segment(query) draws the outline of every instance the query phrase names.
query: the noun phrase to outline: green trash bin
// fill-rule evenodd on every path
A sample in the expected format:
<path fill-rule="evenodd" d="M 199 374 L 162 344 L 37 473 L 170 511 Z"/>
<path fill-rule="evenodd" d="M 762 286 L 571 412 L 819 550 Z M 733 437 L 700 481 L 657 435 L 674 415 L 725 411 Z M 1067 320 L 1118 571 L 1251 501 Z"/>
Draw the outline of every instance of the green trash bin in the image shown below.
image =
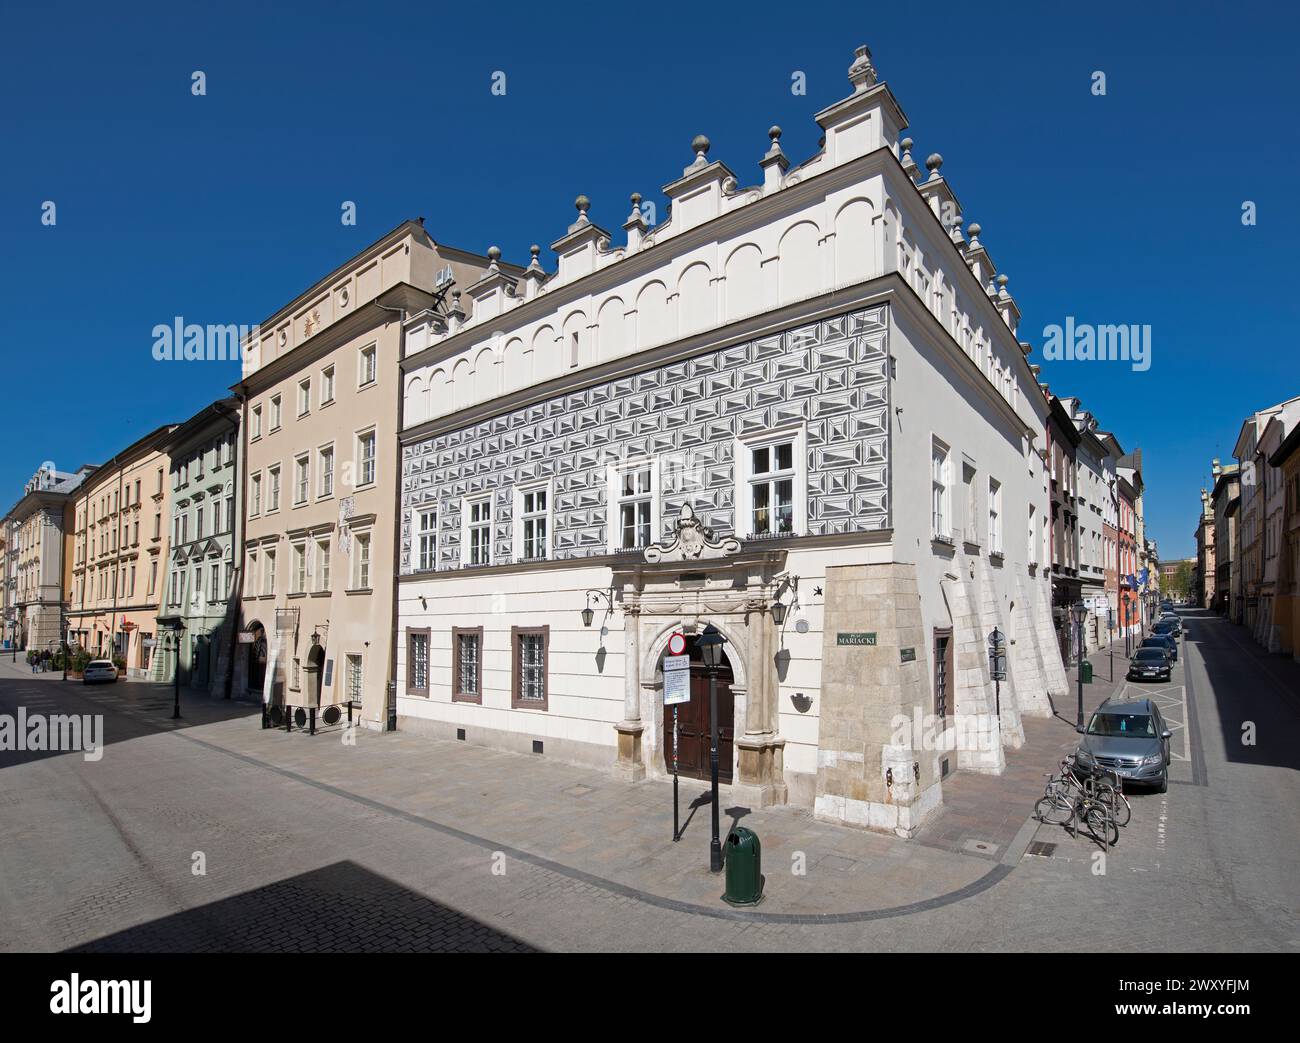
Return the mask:
<path fill-rule="evenodd" d="M 1093 667 L 1090 661 L 1084 660 L 1081 665 L 1081 675 L 1084 683 L 1092 683 L 1093 679 Z"/>
<path fill-rule="evenodd" d="M 724 844 L 725 860 L 725 887 L 724 900 L 733 905 L 756 905 L 762 900 L 763 878 L 761 872 L 761 844 L 757 835 L 746 827 L 737 827 L 728 834 Z"/>

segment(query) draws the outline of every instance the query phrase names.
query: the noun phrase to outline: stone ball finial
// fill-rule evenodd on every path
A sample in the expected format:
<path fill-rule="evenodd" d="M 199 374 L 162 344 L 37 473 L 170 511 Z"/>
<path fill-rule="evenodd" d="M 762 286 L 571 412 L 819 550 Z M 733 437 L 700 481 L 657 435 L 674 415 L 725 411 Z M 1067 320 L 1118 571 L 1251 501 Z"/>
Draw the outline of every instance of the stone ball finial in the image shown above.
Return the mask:
<path fill-rule="evenodd" d="M 488 259 L 493 263 L 498 262 L 501 256 L 501 252 L 500 248 L 494 245 L 489 248 L 487 252 Z"/>
<path fill-rule="evenodd" d="M 904 152 L 910 152 L 914 144 L 913 139 L 909 137 L 906 137 L 901 140 L 900 145 Z"/>
<path fill-rule="evenodd" d="M 943 156 L 936 152 L 929 155 L 925 163 L 926 168 L 936 175 L 943 164 Z"/>
<path fill-rule="evenodd" d="M 968 229 L 970 235 L 974 238 L 978 238 L 982 230 L 980 224 L 973 222 Z"/>
<path fill-rule="evenodd" d="M 778 125 L 773 125 L 768 132 L 769 139 L 770 139 L 774 142 L 778 142 L 782 135 L 782 128 Z"/>
<path fill-rule="evenodd" d="M 638 208 L 642 200 L 642 195 L 638 192 L 633 192 L 630 197 L 630 200 L 634 208 Z"/>
<path fill-rule="evenodd" d="M 575 207 L 581 215 L 585 216 L 590 206 L 590 199 L 585 195 L 580 194 L 575 200 Z"/>
<path fill-rule="evenodd" d="M 999 274 L 996 279 L 997 284 L 1002 289 L 1004 289 L 1009 281 L 1009 277 L 1005 274 Z"/>
<path fill-rule="evenodd" d="M 701 157 L 706 156 L 711 146 L 711 143 L 707 136 L 699 133 L 692 141 L 691 146 L 697 155 L 697 157 Z"/>
<path fill-rule="evenodd" d="M 537 244 L 533 244 L 529 247 L 531 256 L 535 259 L 540 255 L 541 247 Z"/>

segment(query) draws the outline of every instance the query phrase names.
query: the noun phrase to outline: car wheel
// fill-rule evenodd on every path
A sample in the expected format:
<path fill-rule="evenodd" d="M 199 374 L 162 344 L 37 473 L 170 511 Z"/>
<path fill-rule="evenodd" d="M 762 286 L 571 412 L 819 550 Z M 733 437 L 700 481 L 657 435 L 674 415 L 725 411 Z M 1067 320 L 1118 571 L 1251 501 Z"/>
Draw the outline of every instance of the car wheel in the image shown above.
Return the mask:
<path fill-rule="evenodd" d="M 1167 792 L 1168 778 L 1167 769 L 1162 775 L 1156 790 L 1157 793 L 1163 794 Z"/>

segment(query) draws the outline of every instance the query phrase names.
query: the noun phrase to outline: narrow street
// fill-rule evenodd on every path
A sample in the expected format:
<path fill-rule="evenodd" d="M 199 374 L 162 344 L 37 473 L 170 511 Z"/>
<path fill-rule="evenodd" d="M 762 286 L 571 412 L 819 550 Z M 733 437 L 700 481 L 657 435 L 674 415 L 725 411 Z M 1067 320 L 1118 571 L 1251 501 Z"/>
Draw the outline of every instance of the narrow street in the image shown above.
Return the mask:
<path fill-rule="evenodd" d="M 0 946 L 9 951 L 86 949 L 103 951 L 654 950 L 1074 950 L 1130 952 L 1166 950 L 1297 950 L 1300 897 L 1300 665 L 1261 653 L 1240 629 L 1207 613 L 1188 610 L 1183 651 L 1171 684 L 1149 687 L 1174 732 L 1169 792 L 1134 794 L 1132 821 L 1101 863 L 1096 845 L 1029 819 L 1033 801 L 1019 802 L 1029 768 L 975 788 L 953 803 L 985 800 L 990 821 L 1017 820 L 1022 825 L 989 856 L 927 834 L 912 842 L 815 822 L 805 810 L 724 808 L 724 826 L 741 818 L 762 837 L 767 899 L 754 910 L 733 910 L 719 900 L 721 881 L 707 872 L 707 806 L 689 807 L 704 787 L 682 785 L 686 836 L 671 843 L 671 787 L 657 781 L 628 785 L 598 772 L 411 735 L 361 732 L 350 746 L 337 726 L 314 735 L 260 730 L 256 706 L 187 697 L 181 722 L 171 722 L 171 689 L 138 683 L 86 688 L 0 661 L 0 714 L 102 714 L 107 745 L 99 761 L 74 753 L 0 752 Z M 1035 730 L 1038 751 L 1073 741 L 1068 723 L 1054 718 Z M 1108 688 L 1104 653 L 1093 689 Z M 1114 689 L 1130 694 L 1140 687 L 1117 679 Z"/>

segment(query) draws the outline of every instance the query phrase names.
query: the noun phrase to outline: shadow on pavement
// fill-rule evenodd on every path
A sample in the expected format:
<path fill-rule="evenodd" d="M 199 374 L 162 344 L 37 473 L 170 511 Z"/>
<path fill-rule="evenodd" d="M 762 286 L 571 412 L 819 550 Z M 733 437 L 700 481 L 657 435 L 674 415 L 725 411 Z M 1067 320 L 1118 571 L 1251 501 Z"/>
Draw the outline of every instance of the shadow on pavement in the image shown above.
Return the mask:
<path fill-rule="evenodd" d="M 350 861 L 342 861 L 247 892 L 120 931 L 66 951 L 72 953 L 279 952 L 534 952 L 531 946 Z"/>

